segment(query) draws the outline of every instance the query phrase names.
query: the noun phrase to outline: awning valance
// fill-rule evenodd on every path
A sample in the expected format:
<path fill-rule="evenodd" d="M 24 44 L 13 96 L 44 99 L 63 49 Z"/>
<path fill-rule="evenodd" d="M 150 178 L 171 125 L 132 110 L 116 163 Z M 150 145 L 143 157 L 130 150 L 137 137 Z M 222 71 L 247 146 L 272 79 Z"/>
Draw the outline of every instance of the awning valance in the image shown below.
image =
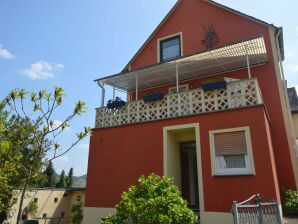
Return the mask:
<path fill-rule="evenodd" d="M 143 68 L 94 80 L 129 92 L 163 85 L 177 82 L 177 70 L 178 72 L 179 82 L 196 78 L 209 75 L 247 67 L 249 61 L 250 66 L 253 66 L 265 63 L 268 61 L 264 38 L 260 37 L 251 39 L 228 45 L 215 49 L 187 56 L 174 60 Z"/>

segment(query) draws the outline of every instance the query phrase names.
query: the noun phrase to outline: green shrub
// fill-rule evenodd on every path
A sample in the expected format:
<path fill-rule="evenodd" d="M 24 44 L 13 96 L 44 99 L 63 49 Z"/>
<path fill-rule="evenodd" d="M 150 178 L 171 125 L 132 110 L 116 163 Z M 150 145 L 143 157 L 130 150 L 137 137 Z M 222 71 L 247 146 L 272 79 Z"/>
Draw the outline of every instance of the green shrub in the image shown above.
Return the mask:
<path fill-rule="evenodd" d="M 286 215 L 298 215 L 298 191 L 286 190 L 282 192 L 282 205 L 283 213 Z"/>
<path fill-rule="evenodd" d="M 116 214 L 108 217 L 107 220 L 101 222 L 101 224 L 178 224 L 193 224 L 196 218 L 192 210 L 187 207 L 187 202 L 183 200 L 177 186 L 174 185 L 172 178 L 166 177 L 160 177 L 154 174 L 149 175 L 146 179 L 143 175 L 139 180 L 139 184 L 136 186 L 131 186 L 128 191 L 122 194 L 122 200 L 116 207 Z"/>

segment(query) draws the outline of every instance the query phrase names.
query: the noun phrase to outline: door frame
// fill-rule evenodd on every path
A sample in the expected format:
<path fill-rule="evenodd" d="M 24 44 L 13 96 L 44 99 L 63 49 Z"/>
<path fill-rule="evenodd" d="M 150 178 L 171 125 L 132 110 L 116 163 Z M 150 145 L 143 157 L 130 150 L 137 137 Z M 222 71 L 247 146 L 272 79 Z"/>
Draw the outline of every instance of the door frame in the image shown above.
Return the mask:
<path fill-rule="evenodd" d="M 181 190 L 181 182 L 180 159 L 180 154 L 178 157 L 176 153 L 180 152 L 180 142 L 185 141 L 195 141 L 196 143 L 197 170 L 198 176 L 199 197 L 200 213 L 200 218 L 205 211 L 204 204 L 203 185 L 202 164 L 201 153 L 200 134 L 200 130 L 199 123 L 192 123 L 190 124 L 176 125 L 172 126 L 168 126 L 163 128 L 163 161 L 164 175 L 167 176 L 174 177 L 174 182 Z M 193 136 L 189 136 L 190 133 Z"/>

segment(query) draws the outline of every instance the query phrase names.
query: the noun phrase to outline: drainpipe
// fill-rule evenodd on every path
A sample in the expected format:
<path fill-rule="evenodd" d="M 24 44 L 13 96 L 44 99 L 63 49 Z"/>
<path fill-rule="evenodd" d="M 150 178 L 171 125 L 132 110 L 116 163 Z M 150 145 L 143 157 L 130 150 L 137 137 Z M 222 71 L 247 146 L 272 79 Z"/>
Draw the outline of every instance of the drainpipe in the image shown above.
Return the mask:
<path fill-rule="evenodd" d="M 248 53 L 248 49 L 246 45 L 245 47 L 246 53 L 246 60 L 247 64 L 248 74 L 249 80 L 251 77 L 251 73 L 250 62 Z"/>
<path fill-rule="evenodd" d="M 104 107 L 105 96 L 105 92 L 104 83 L 100 83 L 98 80 L 98 84 L 102 91 L 101 98 L 101 107 Z"/>
<path fill-rule="evenodd" d="M 290 127 L 291 131 L 294 136 L 292 136 L 293 138 L 293 147 L 295 151 L 296 157 L 297 160 L 298 158 L 298 150 L 296 144 L 296 137 L 295 130 L 292 124 L 291 123 L 292 116 L 291 114 L 291 110 L 289 102 L 289 100 L 287 92 L 287 88 L 285 84 L 285 79 L 283 66 L 282 59 L 280 51 L 280 47 L 278 39 L 282 32 L 281 29 L 278 29 L 275 35 L 275 43 L 277 48 L 278 58 L 279 67 L 280 69 L 282 82 L 284 94 L 285 96 L 285 102 L 287 110 L 289 122 L 290 122 Z"/>

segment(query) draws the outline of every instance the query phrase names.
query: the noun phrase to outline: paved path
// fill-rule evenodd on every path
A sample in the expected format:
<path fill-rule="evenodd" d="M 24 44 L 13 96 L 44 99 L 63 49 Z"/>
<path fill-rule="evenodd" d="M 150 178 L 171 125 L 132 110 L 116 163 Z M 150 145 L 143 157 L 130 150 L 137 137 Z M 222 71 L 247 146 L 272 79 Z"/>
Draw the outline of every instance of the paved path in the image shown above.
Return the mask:
<path fill-rule="evenodd" d="M 298 217 L 294 218 L 290 218 L 286 217 L 285 216 L 283 224 L 298 224 Z"/>

